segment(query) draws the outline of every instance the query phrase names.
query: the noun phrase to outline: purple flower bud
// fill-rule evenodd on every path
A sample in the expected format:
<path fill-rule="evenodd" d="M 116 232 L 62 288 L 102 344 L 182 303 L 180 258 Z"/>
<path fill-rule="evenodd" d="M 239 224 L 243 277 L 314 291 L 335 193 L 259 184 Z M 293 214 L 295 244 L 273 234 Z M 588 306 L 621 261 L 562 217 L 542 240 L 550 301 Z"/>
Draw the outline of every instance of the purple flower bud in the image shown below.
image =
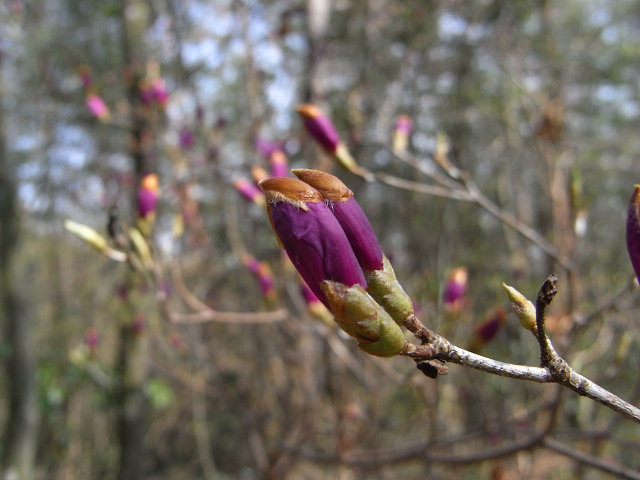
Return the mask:
<path fill-rule="evenodd" d="M 271 269 L 267 263 L 258 261 L 256 258 L 249 254 L 245 254 L 242 259 L 243 264 L 255 275 L 258 280 L 263 296 L 268 299 L 273 299 L 275 296 L 275 288 L 273 275 Z"/>
<path fill-rule="evenodd" d="M 444 308 L 449 311 L 457 312 L 462 308 L 464 301 L 464 297 L 466 293 L 468 274 L 466 268 L 462 267 L 459 267 L 452 270 L 448 277 L 447 281 L 444 288 L 443 299 Z"/>
<path fill-rule="evenodd" d="M 159 194 L 158 179 L 156 174 L 147 174 L 142 180 L 140 189 L 138 190 L 137 203 L 138 214 L 140 218 L 145 218 L 155 212 Z"/>
<path fill-rule="evenodd" d="M 95 352 L 98 346 L 99 342 L 99 335 L 97 330 L 93 327 L 89 327 L 85 332 L 84 341 L 86 345 L 89 349 L 91 353 Z"/>
<path fill-rule="evenodd" d="M 162 78 L 155 78 L 151 83 L 151 89 L 153 98 L 158 105 L 164 108 L 168 102 L 169 98 L 169 93 Z"/>
<path fill-rule="evenodd" d="M 144 189 L 140 189 L 138 192 L 137 202 L 138 212 L 139 217 L 144 218 L 155 211 L 158 197 L 156 193 L 150 190 Z"/>
<path fill-rule="evenodd" d="M 340 139 L 338 134 L 330 119 L 323 114 L 317 106 L 310 104 L 303 104 L 298 106 L 296 110 L 302 117 L 304 125 L 309 134 L 321 145 L 323 149 L 332 154 L 335 154 L 340 143 Z"/>
<path fill-rule="evenodd" d="M 321 193 L 326 203 L 340 224 L 347 236 L 360 265 L 364 271 L 381 270 L 383 266 L 383 253 L 372 227 L 363 211 L 355 199 L 352 191 L 341 181 L 335 176 L 318 170 L 296 169 L 292 172 L 301 180 L 310 185 Z"/>
<path fill-rule="evenodd" d="M 179 142 L 180 146 L 183 150 L 187 150 L 193 147 L 195 143 L 195 136 L 193 132 L 187 128 L 183 128 L 179 134 Z"/>
<path fill-rule="evenodd" d="M 244 179 L 236 179 L 233 184 L 236 189 L 243 197 L 249 201 L 258 205 L 264 205 L 265 202 L 263 193 L 252 183 Z"/>
<path fill-rule="evenodd" d="M 271 168 L 271 177 L 284 177 L 288 176 L 288 163 L 287 158 L 283 151 L 279 150 L 274 150 L 269 157 Z"/>
<path fill-rule="evenodd" d="M 87 107 L 93 116 L 97 118 L 102 121 L 108 121 L 110 118 L 110 112 L 108 107 L 102 98 L 95 94 L 91 93 L 87 95 L 86 102 Z"/>
<path fill-rule="evenodd" d="M 392 141 L 393 151 L 399 154 L 405 152 L 407 148 L 412 125 L 411 118 L 406 115 L 401 115 L 397 117 L 392 137 Z"/>
<path fill-rule="evenodd" d="M 365 278 L 345 233 L 327 205 L 323 202 L 320 193 L 300 180 L 284 177 L 265 179 L 260 184 L 266 195 L 269 217 L 274 231 L 295 267 L 316 296 L 328 307 L 328 302 L 320 286 L 321 281 L 328 280 L 339 282 L 347 286 L 358 284 L 366 288 Z"/>
<path fill-rule="evenodd" d="M 626 237 L 626 243 L 631 262 L 638 280 L 640 283 L 640 185 L 635 185 L 633 194 L 630 200 L 627 214 Z"/>
<path fill-rule="evenodd" d="M 275 151 L 283 151 L 284 146 L 284 142 L 280 141 L 272 141 L 261 138 L 256 138 L 255 142 L 255 146 L 257 150 L 261 155 L 268 160 Z"/>
<path fill-rule="evenodd" d="M 493 312 L 474 329 L 473 336 L 469 350 L 474 351 L 478 351 L 483 346 L 494 338 L 505 323 L 507 317 L 507 313 L 504 308 L 498 307 L 493 310 Z"/>

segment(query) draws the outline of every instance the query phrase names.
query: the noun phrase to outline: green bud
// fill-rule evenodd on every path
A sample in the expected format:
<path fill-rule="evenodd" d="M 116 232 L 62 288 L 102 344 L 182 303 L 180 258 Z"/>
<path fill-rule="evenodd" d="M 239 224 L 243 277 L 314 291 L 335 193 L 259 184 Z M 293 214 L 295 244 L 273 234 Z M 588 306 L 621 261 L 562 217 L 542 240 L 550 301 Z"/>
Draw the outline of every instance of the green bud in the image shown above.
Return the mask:
<path fill-rule="evenodd" d="M 514 288 L 503 283 L 502 285 L 510 299 L 512 308 L 524 328 L 535 333 L 536 327 L 536 309 L 532 302 L 527 299 L 524 295 Z"/>
<path fill-rule="evenodd" d="M 414 312 L 411 300 L 397 280 L 392 267 L 388 259 L 384 255 L 383 262 L 383 266 L 381 270 L 366 271 L 365 276 L 367 283 L 367 291 L 388 313 L 395 321 L 398 325 L 402 326 L 406 317 Z"/>
<path fill-rule="evenodd" d="M 342 283 L 325 280 L 320 285 L 337 323 L 344 331 L 355 339 L 362 350 L 373 355 L 385 357 L 397 355 L 403 349 L 405 342 L 404 334 L 400 328 L 383 308 L 358 284 L 348 287 Z"/>
<path fill-rule="evenodd" d="M 106 239 L 96 231 L 90 227 L 70 220 L 65 220 L 64 225 L 67 230 L 75 235 L 97 250 L 111 259 L 120 262 L 126 261 L 127 257 L 125 253 L 110 247 Z"/>

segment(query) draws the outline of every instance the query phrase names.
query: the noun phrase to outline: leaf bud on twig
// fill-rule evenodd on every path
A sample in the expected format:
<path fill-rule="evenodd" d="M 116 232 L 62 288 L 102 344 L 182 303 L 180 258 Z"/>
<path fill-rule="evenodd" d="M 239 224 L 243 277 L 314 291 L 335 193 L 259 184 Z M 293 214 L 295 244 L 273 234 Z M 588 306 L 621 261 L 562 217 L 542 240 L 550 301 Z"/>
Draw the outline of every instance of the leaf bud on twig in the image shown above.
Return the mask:
<path fill-rule="evenodd" d="M 514 312 L 519 319 L 521 324 L 524 328 L 533 332 L 534 334 L 536 331 L 536 309 L 532 302 L 525 297 L 524 295 L 514 288 L 502 282 L 502 285 L 506 292 L 511 302 L 511 306 Z"/>
<path fill-rule="evenodd" d="M 401 329 L 393 320 L 382 306 L 377 303 L 364 289 L 361 285 L 357 284 L 349 287 L 341 283 L 327 280 L 321 283 L 322 290 L 329 303 L 329 307 L 333 313 L 338 324 L 344 331 L 355 339 L 362 350 L 370 354 L 383 357 L 394 356 L 401 352 L 406 342 Z"/>

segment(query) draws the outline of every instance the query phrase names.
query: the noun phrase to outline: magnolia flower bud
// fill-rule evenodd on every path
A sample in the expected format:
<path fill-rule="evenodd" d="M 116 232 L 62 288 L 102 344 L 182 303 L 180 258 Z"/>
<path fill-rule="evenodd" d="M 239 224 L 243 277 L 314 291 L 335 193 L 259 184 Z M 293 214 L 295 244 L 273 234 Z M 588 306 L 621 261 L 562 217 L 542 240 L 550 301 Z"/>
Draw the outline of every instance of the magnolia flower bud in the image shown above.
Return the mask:
<path fill-rule="evenodd" d="M 488 316 L 474 329 L 471 343 L 468 348 L 471 352 L 476 352 L 483 346 L 492 340 L 503 326 L 505 322 L 507 313 L 503 308 L 499 306 L 494 309 L 489 316 Z"/>
<path fill-rule="evenodd" d="M 293 264 L 315 295 L 329 308 L 328 302 L 320 286 L 323 280 L 334 280 L 348 286 L 358 284 L 366 288 L 365 279 L 352 248 L 342 228 L 317 190 L 297 179 L 285 177 L 276 177 L 261 181 L 260 185 L 265 193 L 269 217 L 274 231 Z"/>
<path fill-rule="evenodd" d="M 245 179 L 238 179 L 233 182 L 234 188 L 247 200 L 250 202 L 260 206 L 265 206 L 265 201 L 264 194 L 252 183 Z"/>
<path fill-rule="evenodd" d="M 269 159 L 271 166 L 271 177 L 284 177 L 288 176 L 287 158 L 285 154 L 282 150 L 275 150 L 270 154 Z"/>
<path fill-rule="evenodd" d="M 158 199 L 160 191 L 158 177 L 156 174 L 146 174 L 141 180 L 141 182 L 137 197 L 137 208 L 139 217 L 144 219 L 155 214 Z"/>
<path fill-rule="evenodd" d="M 505 289 L 511 302 L 511 306 L 514 312 L 519 319 L 522 326 L 526 329 L 535 333 L 536 329 L 536 309 L 532 302 L 527 299 L 524 295 L 514 288 L 503 283 L 502 284 L 503 288 Z"/>
<path fill-rule="evenodd" d="M 301 180 L 320 192 L 325 202 L 344 230 L 360 264 L 365 273 L 370 270 L 378 270 L 382 268 L 383 260 L 383 253 L 376 236 L 365 214 L 355 199 L 353 193 L 343 182 L 333 175 L 318 170 L 302 169 L 295 169 L 291 171 Z"/>
<path fill-rule="evenodd" d="M 335 281 L 322 281 L 321 287 L 338 324 L 344 331 L 355 339 L 362 350 L 370 354 L 384 357 L 393 356 L 401 352 L 405 344 L 405 339 L 402 331 L 385 310 L 366 292 L 362 286 L 357 284 L 350 287 Z"/>
<path fill-rule="evenodd" d="M 259 262 L 256 258 L 249 254 L 245 254 L 242 258 L 242 263 L 257 277 L 261 291 L 266 300 L 273 301 L 275 298 L 276 293 L 273 275 L 270 266 L 265 262 Z"/>
<path fill-rule="evenodd" d="M 384 255 L 374 232 L 365 214 L 353 196 L 353 192 L 344 185 L 337 177 L 318 170 L 297 169 L 292 172 L 299 178 L 319 191 L 322 195 L 325 202 L 342 227 L 351 245 L 365 276 L 367 283 L 367 290 L 376 301 L 385 308 L 398 324 L 402 325 L 407 315 L 413 313 L 412 302 L 397 280 L 390 264 Z"/>
<path fill-rule="evenodd" d="M 259 165 L 255 165 L 251 167 L 251 171 L 252 177 L 255 183 L 257 184 L 261 181 L 271 177 L 271 175 L 261 166 Z"/>
<path fill-rule="evenodd" d="M 373 180 L 371 173 L 359 166 L 348 150 L 345 144 L 341 141 L 337 132 L 334 126 L 329 118 L 323 114 L 317 106 L 310 104 L 303 104 L 298 106 L 296 110 L 302 117 L 305 128 L 318 144 L 342 166 L 353 173 L 364 177 L 369 181 Z"/>
<path fill-rule="evenodd" d="M 453 313 L 458 313 L 464 305 L 464 298 L 466 293 L 468 277 L 468 273 L 466 267 L 457 267 L 451 271 L 444 288 L 443 297 L 443 304 L 446 311 Z"/>
<path fill-rule="evenodd" d="M 102 98 L 96 94 L 91 93 L 86 96 L 86 103 L 87 107 L 93 116 L 104 122 L 108 122 L 110 119 L 110 111 L 108 107 Z"/>
<path fill-rule="evenodd" d="M 396 120 L 392 136 L 392 144 L 393 152 L 397 154 L 403 154 L 407 149 L 412 126 L 411 118 L 407 115 L 399 115 Z"/>
<path fill-rule="evenodd" d="M 635 185 L 633 194 L 630 200 L 627 213 L 626 236 L 626 244 L 630 259 L 637 278 L 640 282 L 640 185 Z"/>

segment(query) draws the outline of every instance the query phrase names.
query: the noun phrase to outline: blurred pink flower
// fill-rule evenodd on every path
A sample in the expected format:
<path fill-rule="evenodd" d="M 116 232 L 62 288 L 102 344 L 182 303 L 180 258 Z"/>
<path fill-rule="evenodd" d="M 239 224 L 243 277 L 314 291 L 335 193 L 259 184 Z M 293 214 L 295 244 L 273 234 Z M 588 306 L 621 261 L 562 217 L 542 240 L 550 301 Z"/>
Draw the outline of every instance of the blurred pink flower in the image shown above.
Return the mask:
<path fill-rule="evenodd" d="M 265 200 L 263 192 L 254 184 L 245 179 L 238 179 L 233 182 L 233 184 L 236 189 L 243 197 L 249 201 L 258 205 L 265 206 Z"/>
<path fill-rule="evenodd" d="M 271 269 L 267 263 L 258 261 L 256 258 L 249 254 L 245 254 L 242 259 L 243 264 L 257 277 L 262 294 L 267 300 L 274 300 L 276 292 L 275 289 L 274 278 Z"/>
<path fill-rule="evenodd" d="M 288 176 L 288 161 L 286 156 L 282 150 L 274 150 L 269 157 L 271 168 L 271 177 L 284 177 Z"/>
<path fill-rule="evenodd" d="M 468 273 L 466 267 L 457 267 L 450 272 L 444 288 L 443 297 L 443 304 L 446 311 L 453 313 L 459 312 L 464 306 L 468 277 Z"/>
<path fill-rule="evenodd" d="M 89 110 L 93 116 L 104 122 L 108 121 L 110 118 L 110 112 L 108 107 L 102 98 L 94 93 L 89 93 L 86 98 L 86 104 Z"/>

